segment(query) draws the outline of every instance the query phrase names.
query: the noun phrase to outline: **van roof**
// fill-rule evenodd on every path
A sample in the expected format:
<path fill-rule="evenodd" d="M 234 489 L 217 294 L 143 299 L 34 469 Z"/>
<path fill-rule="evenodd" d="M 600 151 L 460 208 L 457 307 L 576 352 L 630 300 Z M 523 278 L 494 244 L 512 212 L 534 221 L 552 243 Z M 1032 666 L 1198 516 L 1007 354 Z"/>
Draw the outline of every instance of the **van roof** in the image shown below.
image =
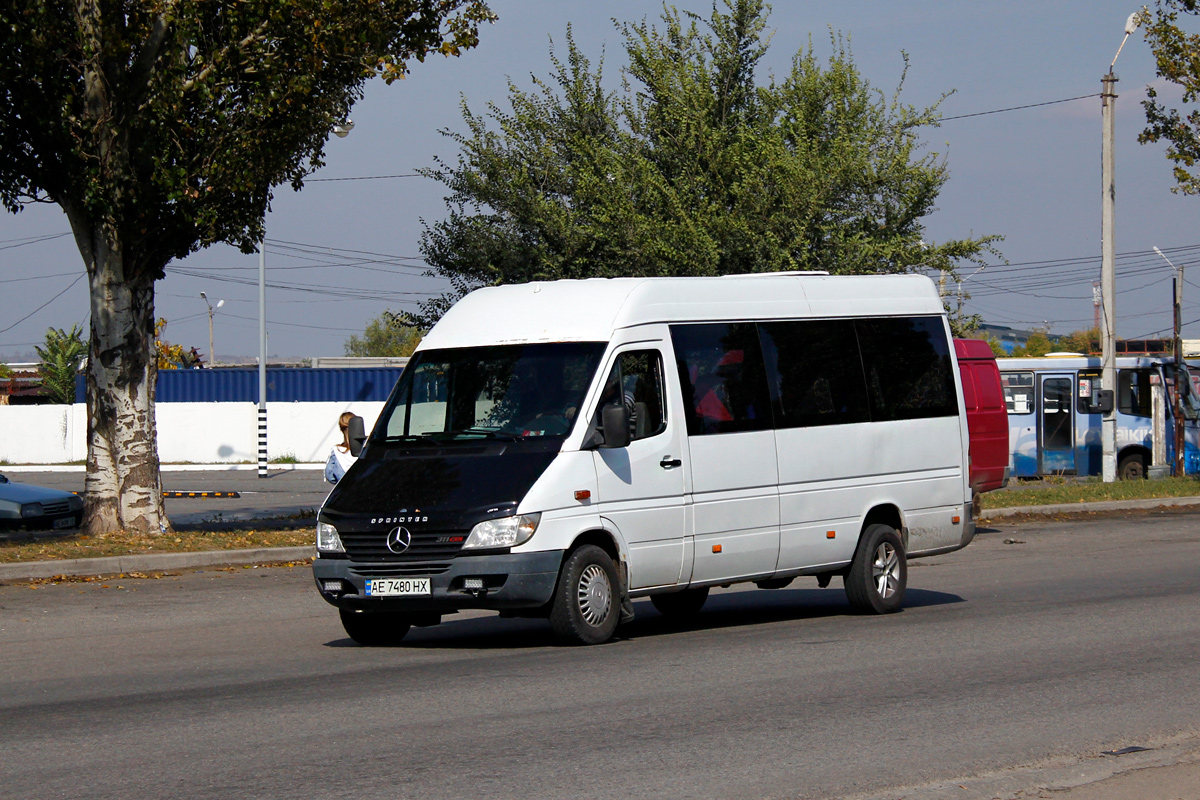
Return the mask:
<path fill-rule="evenodd" d="M 835 276 L 793 273 L 706 277 L 589 279 L 530 283 L 481 288 L 463 297 L 451 308 L 423 340 L 419 349 L 563 341 L 608 341 L 616 329 L 654 323 L 818 317 L 842 317 L 945 313 L 932 280 L 922 275 Z"/>

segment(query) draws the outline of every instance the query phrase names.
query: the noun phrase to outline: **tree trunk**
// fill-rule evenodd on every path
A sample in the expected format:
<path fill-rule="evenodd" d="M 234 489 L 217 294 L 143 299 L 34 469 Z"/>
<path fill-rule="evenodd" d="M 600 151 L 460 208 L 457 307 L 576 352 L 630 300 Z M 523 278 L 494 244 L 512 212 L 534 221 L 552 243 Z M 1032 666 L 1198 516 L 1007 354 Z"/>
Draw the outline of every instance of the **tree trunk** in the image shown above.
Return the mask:
<path fill-rule="evenodd" d="M 156 390 L 157 368 L 154 327 L 154 280 L 143 275 L 127 275 L 119 238 L 99 224 L 85 232 L 72 221 L 89 276 L 91 317 L 89 355 L 86 385 L 88 420 L 88 448 L 85 490 L 84 532 L 91 534 L 126 532 L 155 535 L 170 530 L 162 495 L 157 447 L 154 399 Z"/>

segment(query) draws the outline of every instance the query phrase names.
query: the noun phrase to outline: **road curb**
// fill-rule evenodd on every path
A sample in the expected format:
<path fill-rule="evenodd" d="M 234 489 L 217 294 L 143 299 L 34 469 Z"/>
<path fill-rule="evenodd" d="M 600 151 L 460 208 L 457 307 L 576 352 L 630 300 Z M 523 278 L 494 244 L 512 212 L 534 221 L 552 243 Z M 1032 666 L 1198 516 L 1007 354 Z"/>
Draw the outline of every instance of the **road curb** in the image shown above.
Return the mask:
<path fill-rule="evenodd" d="M 1130 500 L 1099 501 L 1082 503 L 1017 506 L 983 510 L 980 515 L 981 520 L 995 519 L 1025 514 L 1040 514 L 1044 515 L 1055 514 L 1167 507 L 1182 507 L 1200 505 L 1200 497 L 1171 497 Z"/>
<path fill-rule="evenodd" d="M 38 579 L 60 576 L 87 576 L 141 572 L 149 572 L 209 566 L 298 561 L 312 557 L 315 553 L 313 546 L 279 547 L 171 553 L 161 553 L 5 564 L 0 564 L 0 581 Z"/>

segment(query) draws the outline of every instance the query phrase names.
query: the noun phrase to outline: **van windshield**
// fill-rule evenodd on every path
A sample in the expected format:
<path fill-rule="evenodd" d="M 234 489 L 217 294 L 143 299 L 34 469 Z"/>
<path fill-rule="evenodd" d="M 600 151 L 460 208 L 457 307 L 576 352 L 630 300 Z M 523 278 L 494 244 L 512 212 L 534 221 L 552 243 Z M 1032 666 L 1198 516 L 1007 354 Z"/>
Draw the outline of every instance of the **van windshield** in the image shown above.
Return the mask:
<path fill-rule="evenodd" d="M 438 443 L 486 439 L 516 440 L 566 436 L 573 424 L 605 348 L 605 343 L 577 342 L 431 350 L 418 353 L 407 366 L 373 433 L 373 441 Z"/>

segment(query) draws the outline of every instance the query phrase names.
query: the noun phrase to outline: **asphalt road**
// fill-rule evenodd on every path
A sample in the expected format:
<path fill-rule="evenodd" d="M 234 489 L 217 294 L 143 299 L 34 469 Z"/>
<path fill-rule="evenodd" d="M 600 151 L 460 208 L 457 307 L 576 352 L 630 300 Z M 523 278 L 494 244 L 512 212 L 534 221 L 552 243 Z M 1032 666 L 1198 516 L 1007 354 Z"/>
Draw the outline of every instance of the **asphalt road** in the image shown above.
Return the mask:
<path fill-rule="evenodd" d="M 299 515 L 315 515 L 332 488 L 323 480 L 323 471 L 319 469 L 271 469 L 264 478 L 258 478 L 256 470 L 173 470 L 168 468 L 161 472 L 164 491 L 196 493 L 238 493 L 240 497 L 168 497 L 165 501 L 168 515 L 174 525 L 185 527 L 205 526 L 210 523 L 269 518 L 284 518 Z M 17 472 L 0 467 L 10 480 L 74 492 L 83 492 L 85 479 L 83 471 Z"/>
<path fill-rule="evenodd" d="M 1080 522 L 1009 526 L 982 535 L 965 551 L 912 564 L 906 610 L 888 617 L 851 616 L 839 586 L 823 590 L 806 578 L 781 591 L 731 590 L 715 594 L 691 628 L 671 627 L 643 600 L 621 640 L 594 648 L 557 648 L 544 622 L 471 615 L 415 632 L 399 648 L 358 648 L 343 635 L 335 613 L 316 596 L 307 568 L 213 570 L 151 580 L 0 587 L 0 794 L 11 797 L 348 798 L 779 798 L 836 797 L 952 780 L 971 787 L 970 776 L 1043 761 L 1093 763 L 1104 749 L 1198 741 L 1200 725 L 1200 513 L 1175 512 Z M 878 796 L 933 797 L 918 788 Z"/>

